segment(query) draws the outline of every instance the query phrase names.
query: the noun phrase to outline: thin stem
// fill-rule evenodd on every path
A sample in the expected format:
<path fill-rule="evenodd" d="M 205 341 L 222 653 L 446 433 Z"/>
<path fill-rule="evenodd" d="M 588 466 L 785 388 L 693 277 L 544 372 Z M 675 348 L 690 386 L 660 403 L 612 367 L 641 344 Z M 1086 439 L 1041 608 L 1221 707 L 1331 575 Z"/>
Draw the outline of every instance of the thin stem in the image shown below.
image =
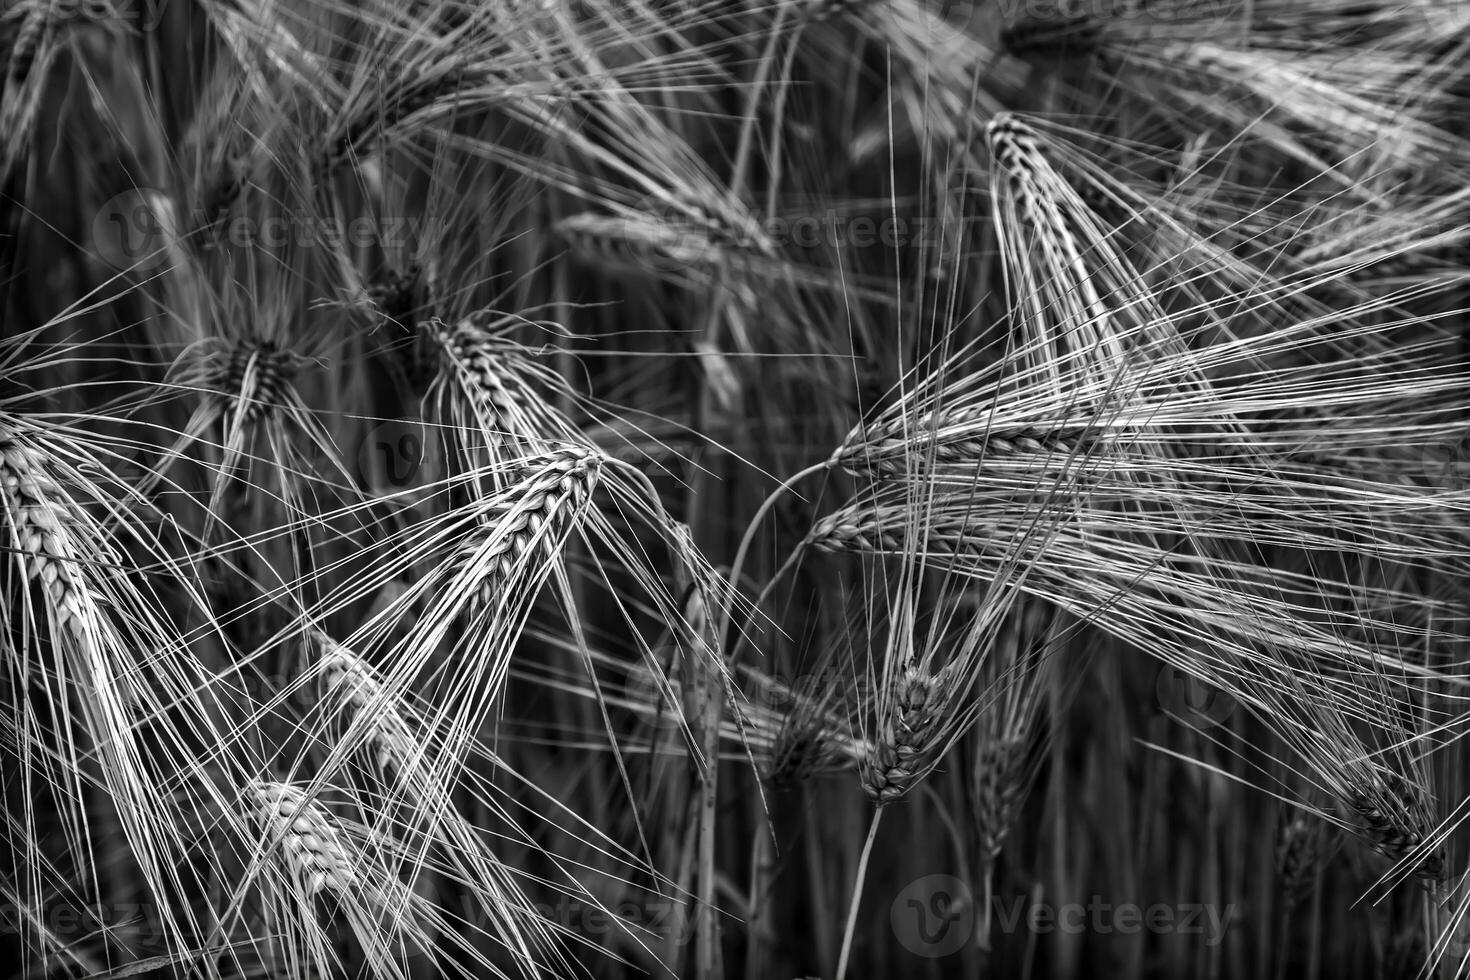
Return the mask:
<path fill-rule="evenodd" d="M 753 516 L 741 541 L 731 566 L 727 581 L 732 589 L 738 589 L 742 570 L 757 531 L 763 519 L 782 495 L 796 483 L 808 476 L 828 468 L 828 461 L 803 469 L 780 484 L 762 503 Z M 726 648 L 729 639 L 728 632 L 731 617 L 728 608 L 722 614 L 722 619 L 716 634 L 720 641 L 722 650 Z"/>
<path fill-rule="evenodd" d="M 850 956 L 852 942 L 868 866 L 881 817 L 886 807 L 880 805 L 874 811 L 869 830 L 859 861 L 849 913 L 845 929 L 835 980 L 844 980 Z"/>

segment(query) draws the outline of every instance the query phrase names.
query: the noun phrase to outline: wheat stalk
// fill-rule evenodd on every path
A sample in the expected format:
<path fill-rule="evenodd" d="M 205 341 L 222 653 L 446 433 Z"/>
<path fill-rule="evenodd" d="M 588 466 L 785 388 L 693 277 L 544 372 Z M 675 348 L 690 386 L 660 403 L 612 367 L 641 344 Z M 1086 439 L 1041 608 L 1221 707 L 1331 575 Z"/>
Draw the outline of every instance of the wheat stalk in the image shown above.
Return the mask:
<path fill-rule="evenodd" d="M 948 688 L 953 682 L 954 671 L 948 667 L 934 673 L 910 664 L 902 670 L 894 685 L 890 703 L 879 720 L 879 732 L 864 754 L 859 767 L 861 784 L 871 800 L 880 806 L 893 802 L 909 791 L 935 763 L 944 713 L 954 692 Z"/>
<path fill-rule="evenodd" d="M 395 700 L 375 671 L 350 650 L 319 631 L 315 635 L 321 651 L 321 669 L 325 693 L 339 699 L 343 708 L 366 720 L 379 767 L 386 772 L 391 766 L 403 772 L 422 751 L 422 745 L 413 735 L 407 721 L 396 705 Z"/>
<path fill-rule="evenodd" d="M 24 0 L 5 11 L 5 19 L 15 19 L 20 21 L 7 55 L 6 68 L 6 87 L 9 91 L 23 84 L 42 46 L 55 26 L 56 20 L 54 16 L 55 0 Z"/>
<path fill-rule="evenodd" d="M 217 367 L 217 372 L 208 382 L 212 388 L 232 401 L 238 417 L 245 426 L 256 423 L 277 410 L 283 400 L 283 396 L 304 359 L 293 351 L 280 349 L 268 340 L 255 343 L 234 343 L 226 349 L 224 359 Z"/>
<path fill-rule="evenodd" d="M 976 749 L 972 769 L 972 797 L 982 859 L 989 866 L 1000 854 L 1019 805 L 1034 775 L 1035 757 L 1030 748 L 1034 724 L 1042 702 L 1041 672 L 1053 651 L 1057 634 L 1057 613 L 1046 604 L 1021 596 L 1008 605 L 1003 592 L 1000 603 L 989 593 L 982 600 L 970 632 L 974 639 L 961 647 L 982 645 L 989 624 L 1000 610 L 1006 610 L 984 654 L 981 669 L 982 684 L 975 736 Z M 1000 609 L 987 609 L 989 602 Z"/>
<path fill-rule="evenodd" d="M 770 731 L 770 744 L 765 757 L 765 778 L 777 790 L 789 789 L 815 775 L 850 770 L 863 756 L 863 743 L 855 739 L 843 717 L 849 709 L 850 692 L 846 683 L 830 683 L 823 678 L 820 690 L 791 690 L 763 679 L 764 699 L 779 698 L 772 719 L 756 718 L 756 727 L 764 733 Z"/>
<path fill-rule="evenodd" d="M 1396 862 L 1415 856 L 1413 875 L 1430 882 L 1444 881 L 1445 871 L 1443 855 L 1436 849 L 1422 856 L 1414 855 L 1427 841 L 1432 820 L 1420 790 L 1395 772 L 1376 771 L 1349 786 L 1347 801 L 1362 823 L 1357 832 L 1375 851 Z"/>
<path fill-rule="evenodd" d="M 367 968 L 382 978 L 402 978 L 404 953 L 432 949 L 425 924 L 434 926 L 440 939 L 463 947 L 464 939 L 446 932 L 444 913 L 412 891 L 389 870 L 388 861 L 407 865 L 417 873 L 423 867 L 423 857 L 403 853 L 382 827 L 375 831 L 337 819 L 311 788 L 298 783 L 260 779 L 248 784 L 245 795 L 252 823 L 264 829 L 266 845 L 286 871 L 292 907 L 281 910 L 268 904 L 267 915 L 283 913 L 285 935 L 271 935 L 268 941 L 274 955 L 281 951 L 299 970 L 303 954 L 326 974 L 336 957 L 329 938 L 317 924 L 315 910 L 302 907 L 320 896 L 330 896 L 367 957 Z M 531 955 L 520 946 L 516 955 Z M 394 949 L 400 940 L 408 947 Z"/>
<path fill-rule="evenodd" d="M 676 272 L 692 268 L 709 269 L 727 258 L 718 244 L 714 227 L 697 225 L 678 218 L 666 220 L 640 212 L 620 216 L 604 215 L 593 212 L 577 212 L 560 219 L 554 227 L 554 231 L 585 256 L 602 260 L 613 268 L 644 273 L 660 271 Z"/>
<path fill-rule="evenodd" d="M 1064 388 L 1064 374 L 1075 371 L 1086 378 L 1108 379 L 1121 397 L 1132 397 L 1138 374 L 1166 355 L 1191 361 L 1176 328 L 1129 259 L 1123 253 L 1113 231 L 1105 226 L 1052 158 L 1063 156 L 1038 129 L 1016 113 L 1002 112 L 987 123 L 985 133 L 994 165 L 989 182 L 1003 262 L 1024 341 L 1018 354 L 1051 391 Z M 1181 386 L 1198 384 L 1194 371 L 1184 371 L 1171 380 Z"/>
<path fill-rule="evenodd" d="M 8 179 L 20 158 L 30 145 L 37 110 L 44 92 L 45 75 L 49 68 L 56 48 L 55 39 L 60 10 L 59 0 L 23 0 L 5 12 L 5 19 L 19 19 L 19 24 L 5 60 L 4 85 L 0 92 L 0 125 L 7 135 L 0 153 L 0 179 Z"/>
<path fill-rule="evenodd" d="M 66 499 L 56 481 L 48 474 L 44 459 L 37 450 L 21 443 L 0 423 L 0 485 L 3 489 L 7 515 L 12 537 L 21 553 L 26 556 L 25 565 L 28 577 L 42 586 L 55 624 L 79 641 L 84 640 L 89 628 L 91 606 L 74 560 Z"/>
<path fill-rule="evenodd" d="M 12 672 L 12 717 L 4 740 L 50 783 L 59 824 L 38 824 L 30 812 L 10 829 L 17 859 L 50 862 L 60 836 L 68 852 L 85 853 L 103 832 L 129 848 L 125 866 L 135 869 L 135 886 L 162 903 L 177 872 L 159 857 L 182 848 L 179 806 L 170 791 L 207 795 L 214 793 L 210 767 L 199 760 L 201 747 L 223 744 L 209 697 L 200 692 L 210 673 L 194 657 L 139 569 L 144 566 L 179 576 L 178 562 L 161 547 L 144 520 L 155 513 L 125 497 L 131 491 L 106 465 L 116 451 L 94 433 L 0 412 L 0 520 L 11 566 L 22 570 L 21 579 L 38 585 L 51 628 L 49 645 L 43 642 L 31 601 L 7 594 L 3 614 L 7 666 Z M 164 904 L 160 908 L 157 939 L 175 949 L 184 947 L 190 914 Z M 175 729 L 152 723 L 166 713 Z M 198 593 L 180 590 L 191 601 Z"/>
<path fill-rule="evenodd" d="M 554 559 L 558 543 L 571 528 L 574 516 L 585 506 L 597 483 L 605 459 L 595 451 L 577 446 L 554 450 L 517 466 L 506 475 L 513 488 L 504 498 L 494 501 L 481 516 L 482 538 L 466 546 L 482 575 L 471 610 L 494 605 L 502 589 L 515 580 L 518 570 L 525 568 L 533 553 Z"/>
<path fill-rule="evenodd" d="M 274 781 L 257 781 L 248 789 L 257 813 L 272 837 L 293 877 L 308 896 L 328 890 L 346 894 L 360 890 L 363 886 L 352 851 L 344 835 L 339 832 L 329 812 L 300 786 Z"/>
<path fill-rule="evenodd" d="M 1318 876 L 1326 857 L 1325 849 L 1326 823 L 1308 814 L 1299 814 L 1279 825 L 1276 849 L 1276 870 L 1289 909 L 1299 905 L 1316 888 Z"/>
<path fill-rule="evenodd" d="M 975 764 L 976 779 L 975 796 L 976 803 L 975 822 L 979 831 L 982 854 L 992 862 L 1000 853 L 1009 830 L 1023 786 L 1022 778 L 1025 768 L 1025 744 L 1020 738 L 1012 737 L 985 741 L 977 753 Z"/>
<path fill-rule="evenodd" d="M 558 437 L 567 429 L 539 393 L 523 377 L 529 363 L 526 349 L 509 338 L 506 331 L 520 321 L 512 317 L 473 316 L 451 325 L 435 320 L 428 321 L 421 326 L 440 350 L 442 378 L 453 380 L 458 389 L 468 397 L 478 422 L 493 451 L 504 446 L 511 440 L 534 442 Z"/>
<path fill-rule="evenodd" d="M 1067 459 L 1084 452 L 1088 436 L 1087 430 L 1081 427 L 1047 429 L 1028 427 L 1011 428 L 968 426 L 956 437 L 946 437 L 939 432 L 922 428 L 922 423 L 905 433 L 902 420 L 872 429 L 861 441 L 851 440 L 833 458 L 849 464 L 855 472 L 861 467 L 886 476 L 905 472 L 914 460 L 929 465 L 992 464 L 1016 461 L 1026 464 L 1036 457 Z M 943 420 L 945 426 L 962 426 L 967 420 L 962 413 L 955 413 Z"/>

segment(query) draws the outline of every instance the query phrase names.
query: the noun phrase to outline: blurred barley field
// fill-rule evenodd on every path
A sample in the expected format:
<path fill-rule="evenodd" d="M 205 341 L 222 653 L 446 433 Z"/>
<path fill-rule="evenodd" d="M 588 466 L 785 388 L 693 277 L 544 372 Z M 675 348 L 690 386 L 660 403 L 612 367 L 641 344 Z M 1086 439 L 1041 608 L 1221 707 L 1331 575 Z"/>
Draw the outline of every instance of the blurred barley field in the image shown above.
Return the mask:
<path fill-rule="evenodd" d="M 1454 978 L 1470 966 L 1470 313 L 1470 3 L 1430 0 L 4 0 L 0 20 L 0 591 L 3 595 L 0 971 L 17 980 L 432 978 Z"/>

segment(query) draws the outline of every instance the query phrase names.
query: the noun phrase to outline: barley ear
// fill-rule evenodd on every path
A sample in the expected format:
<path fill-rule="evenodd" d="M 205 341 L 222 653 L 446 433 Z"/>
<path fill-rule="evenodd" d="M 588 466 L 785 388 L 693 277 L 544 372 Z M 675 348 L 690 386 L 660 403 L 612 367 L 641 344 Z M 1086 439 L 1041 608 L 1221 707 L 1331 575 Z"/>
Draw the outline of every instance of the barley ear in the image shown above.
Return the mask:
<path fill-rule="evenodd" d="M 933 675 L 921 668 L 910 665 L 905 668 L 896 685 L 886 718 L 880 719 L 880 734 L 864 754 L 861 764 L 861 781 L 866 794 L 879 806 L 893 802 L 909 791 L 933 765 L 941 712 L 946 704 L 945 687 L 950 681 L 948 669 Z"/>

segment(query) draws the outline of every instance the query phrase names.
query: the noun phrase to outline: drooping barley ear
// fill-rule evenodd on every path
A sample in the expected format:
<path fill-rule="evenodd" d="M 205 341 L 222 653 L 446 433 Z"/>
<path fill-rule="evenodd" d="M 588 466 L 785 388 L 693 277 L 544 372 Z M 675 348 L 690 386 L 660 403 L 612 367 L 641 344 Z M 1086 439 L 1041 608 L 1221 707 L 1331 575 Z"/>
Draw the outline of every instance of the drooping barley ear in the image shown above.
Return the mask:
<path fill-rule="evenodd" d="M 870 799 L 880 806 L 893 802 L 910 790 L 935 764 L 936 737 L 939 733 L 951 671 L 947 668 L 933 675 L 920 667 L 908 665 L 896 683 L 877 735 L 866 748 L 860 766 L 861 782 Z"/>
<path fill-rule="evenodd" d="M 576 430 L 544 396 L 542 390 L 558 383 L 544 368 L 533 361 L 530 350 L 510 338 L 509 331 L 524 321 L 512 316 L 495 316 L 489 313 L 472 315 L 450 326 L 434 318 L 419 325 L 438 352 L 438 373 L 433 385 L 440 393 L 455 393 L 469 408 L 473 419 L 459 419 L 459 425 L 472 426 L 485 441 L 493 459 L 504 452 L 522 452 L 553 442 L 576 442 Z"/>
<path fill-rule="evenodd" d="M 263 338 L 237 339 L 212 338 L 182 353 L 176 365 L 172 379 L 181 386 L 191 387 L 217 399 L 226 407 L 226 430 L 246 428 L 269 417 L 287 402 L 286 393 L 291 390 L 293 378 L 306 361 L 299 353 L 281 348 L 273 341 Z"/>
<path fill-rule="evenodd" d="M 43 588 L 54 623 L 79 641 L 85 637 L 87 604 L 65 515 L 69 509 L 60 486 L 48 473 L 44 460 L 38 452 L 14 439 L 0 422 L 0 488 L 3 492 L 7 521 L 14 545 L 25 557 L 26 576 Z"/>
<path fill-rule="evenodd" d="M 1063 460 L 1076 454 L 1087 438 L 1086 430 L 1078 428 L 1047 430 L 1032 428 L 988 428 L 983 422 L 967 427 L 965 433 L 950 438 L 937 430 L 920 428 L 904 432 L 901 422 L 896 421 L 872 430 L 865 441 L 858 441 L 844 447 L 837 458 L 853 472 L 864 470 L 884 475 L 897 475 L 917 463 L 960 465 L 983 463 L 988 460 L 1014 460 L 1025 457 L 1052 457 Z M 955 418 L 943 418 L 944 424 L 958 424 L 967 421 L 957 413 Z"/>
<path fill-rule="evenodd" d="M 762 686 L 764 709 L 769 712 L 762 727 L 770 739 L 762 768 L 766 784 L 775 791 L 790 790 L 815 775 L 850 771 L 862 756 L 863 740 L 854 737 L 851 725 L 851 713 L 855 700 L 855 685 L 835 668 L 830 652 L 817 661 L 821 669 L 793 688 L 768 678 Z"/>
<path fill-rule="evenodd" d="M 1349 790 L 1348 803 L 1361 821 L 1358 833 L 1375 851 L 1394 861 L 1401 861 L 1425 843 L 1432 821 L 1428 806 L 1420 791 L 1396 772 L 1378 771 L 1360 780 Z M 1420 858 L 1412 871 L 1415 876 L 1427 882 L 1444 881 L 1445 871 L 1442 853 L 1437 849 Z"/>
<path fill-rule="evenodd" d="M 986 546 L 985 529 L 968 523 L 950 523 L 948 527 L 931 526 L 926 536 L 917 541 L 912 536 L 911 519 L 906 505 L 878 504 L 857 500 L 818 520 L 802 544 L 826 552 L 886 555 L 909 554 L 916 545 L 926 554 L 969 558 L 983 553 Z"/>
<path fill-rule="evenodd" d="M 470 318 L 453 325 L 438 322 L 428 323 L 424 327 L 441 349 L 444 369 L 458 376 L 467 391 L 475 395 L 497 420 L 511 416 L 517 407 L 517 393 L 509 388 L 505 380 L 513 375 L 506 367 L 513 347 L 495 332 L 482 328 Z"/>
<path fill-rule="evenodd" d="M 1318 876 L 1327 856 L 1327 825 L 1321 819 L 1305 814 L 1299 814 L 1279 824 L 1276 848 L 1276 871 L 1288 909 L 1294 908 L 1310 896 L 1317 886 Z"/>
<path fill-rule="evenodd" d="M 981 706 L 975 729 L 971 785 L 971 796 L 981 861 L 990 866 L 1001 852 L 1016 817 L 1016 813 L 1035 776 L 1038 757 L 1031 738 L 1044 700 L 1044 685 L 1039 681 L 1055 648 L 1061 618 L 1048 603 L 1024 596 L 1014 596 L 999 622 L 980 665 Z M 976 609 L 973 630 L 982 638 L 990 618 L 984 605 Z"/>
<path fill-rule="evenodd" d="M 321 653 L 322 693 L 342 711 L 364 718 L 368 726 L 368 737 L 379 768 L 385 772 L 394 769 L 401 773 L 411 765 L 418 754 L 419 743 L 413 736 L 410 726 L 376 672 L 353 652 L 319 631 L 313 633 Z"/>
<path fill-rule="evenodd" d="M 5 133 L 0 143 L 0 179 L 8 177 L 30 145 L 31 133 L 44 92 L 45 76 L 56 50 L 55 36 L 60 13 L 58 0 L 30 0 L 14 6 L 4 14 L 5 20 L 19 19 L 14 40 L 7 53 L 0 94 L 0 132 Z"/>
<path fill-rule="evenodd" d="M 1028 212 L 1027 217 L 1035 219 L 1033 212 L 1040 204 L 1034 197 L 1038 190 L 1034 181 L 1051 169 L 1043 149 L 1039 133 L 1014 113 L 1006 112 L 995 117 L 986 124 L 986 138 L 999 175 L 1020 194 Z"/>
<path fill-rule="evenodd" d="M 729 258 L 712 232 L 681 219 L 668 219 L 646 214 L 612 216 L 580 211 L 561 219 L 553 227 L 581 260 L 613 272 L 682 280 L 693 277 L 702 281 L 710 271 Z"/>
<path fill-rule="evenodd" d="M 473 546 L 476 561 L 486 569 L 470 608 L 471 615 L 495 603 L 501 590 L 514 580 L 518 570 L 525 568 L 533 550 L 554 559 L 556 546 L 570 529 L 572 517 L 588 502 L 599 478 L 604 458 L 594 450 L 581 447 L 567 447 L 551 451 L 516 468 L 509 476 L 512 488 L 502 500 L 496 500 L 482 521 L 492 537 Z"/>
<path fill-rule="evenodd" d="M 820 551 L 870 553 L 901 551 L 905 545 L 900 531 L 885 528 L 870 512 L 858 508 L 846 507 L 818 520 L 807 536 L 806 543 Z"/>
<path fill-rule="evenodd" d="M 307 975 L 329 975 L 332 955 L 309 904 L 319 896 L 329 899 L 368 957 L 382 962 L 389 956 L 428 950 L 430 941 L 419 912 L 423 901 L 384 864 L 385 855 L 379 852 L 379 831 L 340 820 L 301 784 L 257 779 L 246 788 L 244 801 L 252 824 L 264 831 L 260 842 L 267 857 L 284 870 L 288 888 L 280 889 L 277 879 L 265 882 L 267 891 L 287 900 L 280 924 L 266 927 L 278 951 L 293 959 L 305 952 L 314 962 Z M 266 905 L 273 916 L 279 907 L 274 900 Z M 381 970 L 373 970 L 374 975 L 390 975 Z"/>
<path fill-rule="evenodd" d="M 766 781 L 771 788 L 779 791 L 793 788 L 814 775 L 851 768 L 851 756 L 843 751 L 843 738 L 828 725 L 817 710 L 804 709 L 800 706 L 785 718 L 776 733 L 766 767 Z"/>
<path fill-rule="evenodd" d="M 1015 817 L 1016 808 L 1026 783 L 1026 746 L 1022 737 L 1010 736 L 985 741 L 978 751 L 975 764 L 975 818 L 983 858 L 992 862 L 1000 853 Z"/>
<path fill-rule="evenodd" d="M 1014 286 L 1022 329 L 1029 336 L 1023 347 L 1044 360 L 1081 357 L 1106 374 L 1116 373 L 1124 353 L 1104 295 L 1110 295 L 1109 282 L 1117 285 L 1118 255 L 1109 253 L 1106 242 L 1088 231 L 1084 206 L 1072 186 L 1049 161 L 1040 133 L 1013 113 L 1003 112 L 986 124 L 986 136 L 994 166 L 990 183 L 1006 279 Z M 1139 305 L 1132 313 L 1142 315 L 1144 307 Z"/>
<path fill-rule="evenodd" d="M 270 835 L 268 842 L 279 848 L 282 859 L 294 879 L 308 896 L 329 890 L 346 895 L 360 889 L 351 850 L 328 811 L 298 786 L 274 781 L 258 781 L 250 786 L 250 795 L 257 816 Z"/>
<path fill-rule="evenodd" d="M 19 19 L 19 26 L 7 57 L 5 77 L 5 87 L 8 93 L 24 84 L 38 53 L 49 37 L 55 26 L 54 0 L 31 0 L 31 2 L 22 2 L 6 12 L 6 19 L 13 17 Z"/>
<path fill-rule="evenodd" d="M 746 722 L 764 750 L 758 753 L 760 769 L 767 786 L 776 791 L 789 790 L 814 775 L 851 770 L 857 761 L 859 740 L 854 738 L 851 725 L 856 684 L 840 670 L 836 658 L 847 649 L 845 644 L 830 643 L 810 665 L 814 669 L 789 683 L 750 667 L 745 674 L 753 684 L 748 704 L 751 712 Z"/>
<path fill-rule="evenodd" d="M 776 790 L 789 789 L 800 783 L 815 768 L 814 761 L 824 748 L 819 726 L 788 720 L 778 731 L 772 748 L 766 776 L 769 785 Z"/>
<path fill-rule="evenodd" d="M 1126 251 L 1110 232 L 1105 218 L 1094 212 L 1076 187 L 1106 179 L 1080 162 L 1081 157 L 1011 112 L 1000 112 L 985 126 L 993 165 L 990 182 L 1004 274 L 1016 298 L 1018 327 L 1024 338 L 1022 360 L 1058 385 L 1058 363 L 1072 363 L 1096 378 L 1113 378 L 1129 360 L 1129 353 L 1182 353 L 1181 339 L 1160 306 L 1156 292 L 1147 286 Z"/>
<path fill-rule="evenodd" d="M 240 345 L 230 351 L 224 390 L 232 394 L 244 415 L 247 424 L 259 420 L 277 409 L 280 404 L 280 394 L 289 384 L 302 363 L 299 356 L 290 351 L 282 350 L 269 342 L 263 341 L 252 346 Z"/>
<path fill-rule="evenodd" d="M 368 297 L 385 317 L 401 330 L 408 331 L 414 329 L 413 313 L 423 305 L 425 286 L 422 269 L 419 263 L 411 261 L 401 268 L 384 267 L 368 285 Z"/>

